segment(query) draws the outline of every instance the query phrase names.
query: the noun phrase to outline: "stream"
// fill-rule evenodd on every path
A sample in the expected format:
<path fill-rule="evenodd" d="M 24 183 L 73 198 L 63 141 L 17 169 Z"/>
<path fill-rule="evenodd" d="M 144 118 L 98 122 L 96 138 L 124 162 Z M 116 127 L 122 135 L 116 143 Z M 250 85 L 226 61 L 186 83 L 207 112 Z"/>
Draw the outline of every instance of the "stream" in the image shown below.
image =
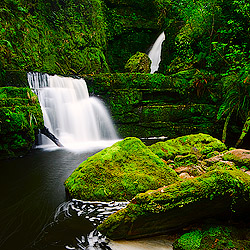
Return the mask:
<path fill-rule="evenodd" d="M 56 149 L 50 150 L 36 149 L 26 156 L 22 158 L 2 161 L 0 163 L 2 172 L 0 178 L 0 182 L 2 193 L 0 208 L 0 250 L 45 249 L 47 250 L 60 249 L 112 250 L 144 250 L 148 249 L 153 250 L 163 250 L 172 249 L 171 244 L 165 236 L 129 241 L 117 241 L 113 242 L 107 239 L 95 229 L 97 225 L 112 213 L 126 206 L 127 202 L 92 202 L 76 200 L 69 200 L 65 192 L 64 181 L 82 161 L 101 150 L 96 148 L 91 150 L 79 151 L 71 151 L 64 149 Z"/>

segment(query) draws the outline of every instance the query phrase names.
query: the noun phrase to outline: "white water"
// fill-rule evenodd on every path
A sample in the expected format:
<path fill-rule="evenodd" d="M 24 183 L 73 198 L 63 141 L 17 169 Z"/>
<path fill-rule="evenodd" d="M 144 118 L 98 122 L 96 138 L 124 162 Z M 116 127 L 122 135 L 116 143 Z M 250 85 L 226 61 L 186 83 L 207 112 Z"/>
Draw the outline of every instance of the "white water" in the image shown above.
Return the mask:
<path fill-rule="evenodd" d="M 151 73 L 153 73 L 158 70 L 160 61 L 161 61 L 161 56 L 162 44 L 165 39 L 165 35 L 164 32 L 162 32 L 157 39 L 153 45 L 148 55 L 151 60 Z"/>
<path fill-rule="evenodd" d="M 63 77 L 55 75 L 51 76 L 46 74 L 42 74 L 35 72 L 37 73 L 28 73 L 28 79 L 30 86 L 38 96 L 43 113 L 44 119 L 44 124 L 59 140 L 66 148 L 76 149 L 94 147 L 98 147 L 102 148 L 112 144 L 118 139 L 116 132 L 109 114 L 104 104 L 97 97 L 89 97 L 89 95 L 86 83 L 83 79 L 76 79 L 68 77 Z M 44 136 L 42 136 L 42 145 L 46 145 L 45 147 L 53 146 L 54 144 Z"/>

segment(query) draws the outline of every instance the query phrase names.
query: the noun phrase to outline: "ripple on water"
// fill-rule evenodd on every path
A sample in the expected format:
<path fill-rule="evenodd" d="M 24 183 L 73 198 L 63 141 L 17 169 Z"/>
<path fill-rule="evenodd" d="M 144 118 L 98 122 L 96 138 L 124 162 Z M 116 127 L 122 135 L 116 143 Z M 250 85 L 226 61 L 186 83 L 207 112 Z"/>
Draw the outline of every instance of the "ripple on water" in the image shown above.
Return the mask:
<path fill-rule="evenodd" d="M 84 249 L 85 250 L 167 250 L 172 249 L 172 242 L 167 237 L 163 236 L 127 241 L 112 241 L 106 238 L 106 237 L 96 230 L 96 227 L 111 214 L 125 207 L 129 202 L 88 202 L 74 199 L 70 201 L 62 203 L 56 210 L 49 224 L 45 226 L 39 237 L 34 243 L 34 247 L 37 249 L 57 249 L 61 246 L 63 249 L 76 250 Z"/>

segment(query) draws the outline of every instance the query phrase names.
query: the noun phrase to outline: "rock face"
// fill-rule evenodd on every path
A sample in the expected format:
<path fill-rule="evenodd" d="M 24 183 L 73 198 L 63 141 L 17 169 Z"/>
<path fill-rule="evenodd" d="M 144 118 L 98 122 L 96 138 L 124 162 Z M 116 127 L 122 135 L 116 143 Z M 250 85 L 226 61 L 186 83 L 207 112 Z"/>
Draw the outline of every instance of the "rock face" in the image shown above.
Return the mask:
<path fill-rule="evenodd" d="M 130 58 L 127 62 L 125 66 L 125 70 L 128 72 L 135 73 L 150 73 L 150 67 L 151 63 L 150 59 L 147 54 L 139 52 L 138 52 Z"/>
<path fill-rule="evenodd" d="M 6 87 L 2 87 L 0 90 L 0 159 L 2 159 L 24 155 L 26 153 L 30 150 L 35 140 L 35 136 L 38 132 L 38 129 L 43 127 L 43 117 L 41 109 L 36 95 L 28 88 Z"/>
<path fill-rule="evenodd" d="M 159 189 L 155 191 L 149 191 L 143 194 L 139 194 L 130 202 L 126 208 L 121 210 L 107 218 L 97 229 L 111 239 L 129 239 L 164 233 L 184 226 L 189 223 L 208 217 L 219 216 L 229 217 L 235 214 L 247 213 L 249 211 L 250 199 L 250 176 L 239 170 L 216 170 L 207 173 L 203 176 L 176 183 Z"/>
<path fill-rule="evenodd" d="M 134 136 L 140 138 L 145 138 L 154 136 L 158 137 L 163 136 L 170 138 L 174 138 L 188 134 L 201 133 L 211 134 L 218 138 L 222 135 L 223 123 L 217 121 L 218 104 L 216 104 L 206 92 L 202 97 L 198 97 L 192 85 L 184 89 L 181 83 L 177 85 L 175 81 L 172 77 L 159 74 L 133 73 L 116 73 L 114 74 L 81 75 L 87 82 L 90 93 L 101 96 L 110 109 L 114 121 L 117 125 L 119 133 L 123 138 Z"/>
<path fill-rule="evenodd" d="M 137 138 L 127 138 L 105 149 L 84 161 L 71 175 L 64 184 L 72 197 L 84 200 L 96 200 L 105 201 L 114 200 L 118 201 L 130 199 L 139 193 L 158 188 L 164 185 L 168 185 L 180 181 L 180 179 L 173 169 L 169 167 Z"/>

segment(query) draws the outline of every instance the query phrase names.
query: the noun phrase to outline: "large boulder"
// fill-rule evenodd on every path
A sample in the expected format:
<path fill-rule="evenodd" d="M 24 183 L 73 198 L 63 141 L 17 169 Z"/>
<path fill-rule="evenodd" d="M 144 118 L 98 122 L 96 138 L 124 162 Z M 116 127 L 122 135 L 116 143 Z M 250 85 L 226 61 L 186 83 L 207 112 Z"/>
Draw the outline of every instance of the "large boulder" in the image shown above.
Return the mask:
<path fill-rule="evenodd" d="M 180 179 L 177 174 L 137 138 L 127 138 L 105 149 L 84 161 L 71 175 L 65 182 L 66 189 L 67 189 L 72 197 L 84 200 L 98 200 L 102 201 L 117 200 L 115 201 L 129 200 L 137 194 L 152 189 L 158 188 L 164 185 L 168 185 L 179 181 Z"/>
<path fill-rule="evenodd" d="M 204 158 L 210 153 L 215 151 L 220 152 L 224 151 L 227 149 L 226 145 L 219 140 L 207 134 L 200 133 L 198 134 L 193 134 L 180 137 L 163 142 L 159 142 L 150 146 L 150 149 L 157 155 L 161 158 L 165 160 L 174 159 L 178 155 L 183 155 L 194 154 L 200 159 Z"/>
<path fill-rule="evenodd" d="M 245 215 L 249 213 L 250 197 L 250 176 L 239 170 L 214 170 L 203 175 L 203 176 L 176 183 L 159 189 L 155 191 L 149 191 L 143 194 L 139 194 L 129 203 L 125 209 L 120 210 L 106 219 L 97 229 L 111 239 L 128 239 L 160 234 L 175 230 L 188 224 L 205 218 L 218 216 L 227 218 L 231 218 L 235 215 Z"/>

